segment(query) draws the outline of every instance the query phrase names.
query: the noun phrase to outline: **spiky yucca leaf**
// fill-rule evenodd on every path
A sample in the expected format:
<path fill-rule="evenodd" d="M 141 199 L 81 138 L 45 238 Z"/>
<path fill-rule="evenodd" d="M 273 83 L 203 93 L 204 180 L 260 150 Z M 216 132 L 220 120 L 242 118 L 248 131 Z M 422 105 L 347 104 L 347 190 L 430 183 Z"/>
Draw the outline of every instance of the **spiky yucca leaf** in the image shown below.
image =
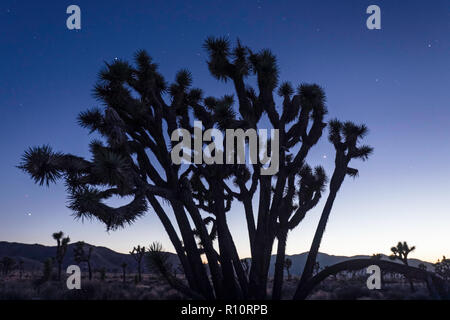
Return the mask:
<path fill-rule="evenodd" d="M 233 51 L 233 58 L 234 56 L 233 62 L 235 69 L 236 75 L 238 75 L 244 77 L 248 75 L 249 74 L 250 66 L 247 56 L 248 51 L 247 48 L 243 47 L 241 44 L 240 40 L 238 38 L 237 43 L 237 44 Z"/>
<path fill-rule="evenodd" d="M 55 153 L 49 145 L 45 145 L 40 147 L 31 147 L 26 151 L 22 157 L 21 162 L 18 168 L 29 174 L 35 182 L 42 186 L 42 185 L 46 184 L 48 187 L 50 183 L 54 183 L 61 178 L 63 173 L 59 165 L 59 161 L 62 155 L 61 153 Z"/>
<path fill-rule="evenodd" d="M 283 82 L 280 86 L 277 93 L 281 97 L 289 96 L 288 97 L 292 95 L 294 91 L 291 83 L 289 82 Z"/>
<path fill-rule="evenodd" d="M 342 127 L 342 131 L 346 140 L 348 141 L 352 140 L 356 140 L 364 137 L 368 133 L 368 129 L 366 125 L 362 124 L 363 125 L 357 125 L 354 123 L 350 121 L 346 121 L 343 125 Z"/>
<path fill-rule="evenodd" d="M 315 84 L 301 84 L 297 90 L 301 100 L 301 104 L 303 108 L 307 108 L 308 110 L 321 109 L 325 109 L 325 105 L 326 97 L 323 89 L 319 85 Z"/>
<path fill-rule="evenodd" d="M 130 224 L 140 217 L 145 214 L 148 208 L 147 202 L 144 196 L 135 195 L 133 200 L 126 205 L 116 208 L 111 207 L 103 203 L 105 192 L 99 190 L 91 187 L 84 187 L 73 192 L 69 197 L 69 203 L 68 207 L 74 211 L 75 218 L 82 219 L 90 219 L 95 218 L 102 222 L 106 225 L 108 230 L 113 230 L 124 227 L 126 224 Z"/>
<path fill-rule="evenodd" d="M 147 256 L 146 254 L 147 260 L 147 265 L 150 270 L 165 277 L 171 272 L 172 266 L 169 261 L 169 255 L 165 252 L 163 250 L 162 244 L 158 242 L 154 242 L 149 246 Z"/>
<path fill-rule="evenodd" d="M 267 90 L 271 91 L 276 88 L 278 82 L 279 72 L 275 55 L 268 49 L 265 49 L 260 52 L 256 54 L 252 53 L 249 58 L 252 66 L 253 72 L 258 75 L 258 85 L 261 90 Z"/>
<path fill-rule="evenodd" d="M 107 148 L 101 148 L 98 146 L 94 153 L 93 166 L 91 172 L 92 175 L 97 178 L 104 183 L 113 186 L 118 186 L 125 187 L 129 185 L 132 173 L 128 162 L 126 158 L 121 155 L 114 152 Z"/>
<path fill-rule="evenodd" d="M 102 111 L 98 108 L 94 108 L 89 110 L 82 112 L 78 115 L 78 124 L 83 127 L 89 129 L 91 133 L 97 130 L 100 130 L 103 126 L 104 119 Z"/>
<path fill-rule="evenodd" d="M 354 178 L 358 177 L 359 173 L 360 172 L 356 169 L 352 168 L 347 168 L 346 173 L 349 176 Z"/>
<path fill-rule="evenodd" d="M 360 159 L 364 161 L 366 161 L 373 152 L 374 148 L 367 145 L 364 145 L 357 148 L 351 153 L 351 157 Z"/>
<path fill-rule="evenodd" d="M 191 86 L 192 84 L 192 74 L 189 70 L 185 69 L 179 70 L 176 76 L 176 83 L 178 86 L 184 90 Z"/>
<path fill-rule="evenodd" d="M 334 144 L 342 143 L 341 142 L 342 138 L 341 134 L 343 125 L 342 124 L 339 120 L 335 119 L 331 120 L 330 120 L 328 124 L 329 128 L 329 141 Z"/>
<path fill-rule="evenodd" d="M 225 130 L 233 127 L 233 122 L 235 121 L 236 115 L 233 106 L 234 101 L 233 96 L 227 95 L 221 99 L 216 103 L 214 110 L 214 119 L 218 125 L 220 130 Z"/>
<path fill-rule="evenodd" d="M 230 68 L 230 64 L 228 60 L 228 56 L 230 55 L 230 44 L 228 39 L 223 37 L 219 38 L 210 37 L 205 41 L 203 46 L 207 51 L 209 55 L 208 67 L 211 73 L 215 78 L 219 80 L 226 81 L 231 71 Z"/>
<path fill-rule="evenodd" d="M 131 79 L 132 73 L 132 68 L 130 64 L 126 61 L 116 60 L 111 64 L 105 63 L 106 67 L 100 71 L 99 75 L 99 79 L 108 83 L 122 83 L 127 82 Z"/>
<path fill-rule="evenodd" d="M 64 234 L 62 231 L 58 231 L 60 232 L 56 232 L 52 234 L 52 238 L 55 240 L 61 240 Z"/>

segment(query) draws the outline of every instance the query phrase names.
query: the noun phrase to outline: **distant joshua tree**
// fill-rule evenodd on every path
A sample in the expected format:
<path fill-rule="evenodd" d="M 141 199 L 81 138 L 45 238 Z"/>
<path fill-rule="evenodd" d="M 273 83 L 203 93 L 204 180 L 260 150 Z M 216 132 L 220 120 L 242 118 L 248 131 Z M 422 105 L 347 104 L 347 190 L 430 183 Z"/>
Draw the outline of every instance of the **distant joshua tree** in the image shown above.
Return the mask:
<path fill-rule="evenodd" d="M 427 270 L 427 266 L 423 263 L 420 263 L 418 266 L 419 269 L 426 271 Z"/>
<path fill-rule="evenodd" d="M 20 258 L 18 262 L 19 272 L 19 279 L 22 279 L 23 275 L 24 267 L 24 261 L 21 259 Z"/>
<path fill-rule="evenodd" d="M 84 250 L 85 243 L 82 241 L 80 241 L 76 243 L 74 250 L 74 258 L 77 263 L 86 262 L 86 263 L 88 267 L 89 280 L 92 280 L 92 276 L 91 259 L 93 248 L 91 245 L 87 251 Z"/>
<path fill-rule="evenodd" d="M 409 247 L 406 241 L 402 242 L 398 242 L 396 246 L 391 248 L 392 255 L 389 258 L 392 260 L 400 260 L 404 265 L 408 266 L 408 256 L 410 252 L 414 251 L 416 247 L 415 246 Z M 411 287 L 411 291 L 415 291 L 413 283 L 411 279 L 409 279 L 410 287 Z"/>
<path fill-rule="evenodd" d="M 128 265 L 126 264 L 128 263 L 123 262 L 121 265 L 122 271 L 122 273 L 123 283 L 127 282 L 126 281 L 126 269 Z"/>
<path fill-rule="evenodd" d="M 381 260 L 382 258 L 382 254 L 380 253 L 376 253 L 378 254 L 373 254 L 371 257 L 371 259 L 377 260 Z"/>
<path fill-rule="evenodd" d="M 44 263 L 43 268 L 43 275 L 41 279 L 40 280 L 41 283 L 43 283 L 52 279 L 53 267 L 53 260 L 52 258 L 48 258 Z"/>
<path fill-rule="evenodd" d="M 138 282 L 141 282 L 142 280 L 142 260 L 146 253 L 146 248 L 139 245 L 137 247 L 133 247 L 133 249 L 130 253 L 137 263 L 138 269 Z"/>
<path fill-rule="evenodd" d="M 2 274 L 6 277 L 13 268 L 15 265 L 15 260 L 9 257 L 4 257 L 0 260 L 0 264 L 2 268 Z"/>
<path fill-rule="evenodd" d="M 435 270 L 435 272 L 438 276 L 447 281 L 450 281 L 450 259 L 447 259 L 444 255 L 442 259 L 443 260 L 438 260 L 437 263 L 434 264 Z"/>
<path fill-rule="evenodd" d="M 397 246 L 391 248 L 392 255 L 390 257 L 391 260 L 396 260 L 396 259 L 400 260 L 403 264 L 408 265 L 408 261 L 407 256 L 408 258 L 409 253 L 415 250 L 415 246 L 409 247 L 407 243 L 404 240 L 403 244 L 402 242 L 398 242 Z"/>
<path fill-rule="evenodd" d="M 61 230 L 60 232 L 56 232 L 52 234 L 53 240 L 54 238 L 57 242 L 57 246 L 55 259 L 58 265 L 58 281 L 62 280 L 61 279 L 61 272 L 63 260 L 67 251 L 67 248 L 70 241 L 70 237 L 64 237 L 63 238 L 64 234 Z"/>
<path fill-rule="evenodd" d="M 288 274 L 288 279 L 290 280 L 291 278 L 290 269 L 292 265 L 292 260 L 288 258 L 285 259 L 284 267 L 285 267 Z"/>
<path fill-rule="evenodd" d="M 106 269 L 107 268 L 103 267 L 99 269 L 100 276 L 100 280 L 103 281 L 106 279 Z"/>

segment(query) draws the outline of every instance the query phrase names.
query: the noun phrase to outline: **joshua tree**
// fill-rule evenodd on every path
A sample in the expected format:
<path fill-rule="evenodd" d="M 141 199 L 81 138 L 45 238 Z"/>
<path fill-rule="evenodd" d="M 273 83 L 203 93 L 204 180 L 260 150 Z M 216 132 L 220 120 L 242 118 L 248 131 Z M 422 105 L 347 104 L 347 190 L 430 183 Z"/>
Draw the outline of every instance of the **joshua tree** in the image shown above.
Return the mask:
<path fill-rule="evenodd" d="M 88 268 L 88 272 L 89 280 L 92 280 L 91 255 L 92 257 L 93 247 L 89 246 L 88 250 L 86 252 L 84 248 L 85 244 L 83 241 L 78 241 L 80 242 L 77 242 L 74 248 L 74 259 L 77 263 L 81 263 L 84 262 L 87 264 Z"/>
<path fill-rule="evenodd" d="M 408 257 L 409 253 L 416 249 L 414 245 L 410 248 L 406 242 L 405 240 L 402 244 L 402 242 L 398 242 L 397 246 L 391 248 L 391 252 L 392 252 L 391 256 L 389 258 L 392 260 L 400 260 L 404 265 L 408 266 Z M 412 279 L 408 279 L 410 284 L 411 290 L 412 291 L 414 291 L 414 287 Z"/>
<path fill-rule="evenodd" d="M 447 259 L 444 255 L 442 259 L 443 260 L 438 260 L 437 263 L 434 264 L 435 269 L 435 273 L 440 277 L 446 281 L 450 281 L 450 259 Z"/>
<path fill-rule="evenodd" d="M 381 260 L 382 258 L 382 254 L 378 253 L 377 254 L 373 254 L 371 258 L 372 259 L 377 260 Z"/>
<path fill-rule="evenodd" d="M 19 277 L 21 280 L 23 276 L 24 266 L 24 261 L 21 259 L 20 258 L 18 262 L 19 272 Z"/>
<path fill-rule="evenodd" d="M 129 252 L 133 257 L 137 263 L 138 271 L 138 282 L 141 282 L 142 280 L 142 271 L 141 266 L 142 260 L 146 252 L 146 248 L 139 245 L 137 247 L 133 247 L 133 250 Z"/>
<path fill-rule="evenodd" d="M 70 241 L 70 237 L 64 237 L 63 238 L 64 234 L 61 230 L 60 232 L 56 232 L 52 234 L 53 240 L 54 238 L 57 242 L 56 254 L 55 259 L 58 265 L 58 281 L 62 280 L 61 279 L 61 272 L 63 260 L 67 251 L 67 248 Z"/>
<path fill-rule="evenodd" d="M 398 242 L 397 246 L 391 248 L 392 253 L 390 257 L 391 260 L 396 260 L 396 259 L 400 260 L 403 264 L 408 265 L 408 258 L 409 253 L 415 250 L 415 246 L 414 246 L 410 248 L 406 242 Z"/>
<path fill-rule="evenodd" d="M 48 281 L 52 279 L 53 273 L 53 268 L 54 258 L 49 258 L 44 261 L 43 266 L 42 272 L 42 276 L 32 281 L 33 285 L 38 291 L 39 293 L 41 285 Z"/>
<path fill-rule="evenodd" d="M 334 146 L 336 152 L 335 159 L 335 167 L 329 186 L 330 191 L 326 202 L 310 249 L 305 267 L 297 290 L 296 295 L 300 292 L 302 286 L 312 277 L 314 265 L 330 213 L 337 194 L 346 176 L 356 177 L 359 170 L 349 167 L 351 160 L 356 159 L 367 160 L 374 149 L 366 145 L 359 146 L 359 141 L 367 134 L 368 130 L 365 125 L 356 125 L 351 122 L 347 122 L 343 123 L 337 120 L 332 120 L 329 124 L 329 140 Z"/>
<path fill-rule="evenodd" d="M 290 269 L 292 266 L 292 260 L 288 258 L 286 258 L 285 261 L 284 266 L 288 274 L 288 279 L 290 280 L 291 278 Z"/>
<path fill-rule="evenodd" d="M 189 288 L 186 287 L 175 275 L 173 271 L 173 267 L 169 260 L 169 255 L 164 251 L 161 243 L 157 242 L 153 242 L 148 249 L 148 253 L 146 256 L 146 260 L 148 268 L 150 271 L 158 275 L 163 279 L 173 288 L 178 290 L 186 295 L 191 297 L 195 299 L 204 299 Z"/>
<path fill-rule="evenodd" d="M 15 264 L 15 260 L 9 257 L 5 256 L 0 260 L 0 264 L 2 268 L 2 273 L 5 277 L 8 276 L 9 272 L 12 270 L 16 263 Z"/>
<path fill-rule="evenodd" d="M 126 270 L 128 265 L 126 264 L 128 263 L 123 262 L 121 265 L 122 271 L 122 275 L 123 283 L 127 282 L 126 281 Z"/>
<path fill-rule="evenodd" d="M 41 279 L 42 283 L 48 281 L 52 279 L 53 267 L 53 260 L 52 258 L 48 258 L 48 259 L 44 261 L 43 270 L 43 274 Z"/>
<path fill-rule="evenodd" d="M 283 275 L 285 264 L 285 251 L 288 232 L 296 227 L 303 219 L 308 211 L 314 207 L 319 201 L 327 180 L 325 172 L 322 167 L 317 167 L 313 170 L 309 165 L 304 165 L 299 173 L 300 178 L 298 191 L 297 192 L 294 185 L 295 181 L 292 175 L 288 180 L 288 190 L 282 202 L 282 207 L 280 211 L 278 230 L 277 236 L 278 240 L 278 246 L 275 266 L 274 283 L 272 297 L 275 301 L 281 299 L 281 293 L 284 276 Z M 296 191 L 298 198 L 298 203 L 294 206 L 293 201 Z"/>
<path fill-rule="evenodd" d="M 103 267 L 99 269 L 100 276 L 100 280 L 103 281 L 106 279 L 106 269 L 107 268 Z"/>
<path fill-rule="evenodd" d="M 238 42 L 233 49 L 225 38 L 208 38 L 204 45 L 209 56 L 208 65 L 211 74 L 218 80 L 232 82 L 236 94 L 219 97 L 205 97 L 200 89 L 192 88 L 192 75 L 185 69 L 177 74 L 173 83 L 168 84 L 146 51 L 138 51 L 134 65 L 118 60 L 106 65 L 94 90 L 96 96 L 106 108 L 89 110 L 80 114 L 78 123 L 91 131 L 98 133 L 102 140 L 93 140 L 90 146 L 92 160 L 53 151 L 49 146 L 33 147 L 25 152 L 20 167 L 42 186 L 64 179 L 70 199 L 69 206 L 79 218 L 97 218 L 110 229 L 117 229 L 135 221 L 147 212 L 149 204 L 162 223 L 177 253 L 186 276 L 188 287 L 182 289 L 194 296 L 208 299 L 221 298 L 244 298 L 265 299 L 272 248 L 276 237 L 279 243 L 278 258 L 277 288 L 281 288 L 285 246 L 287 233 L 298 225 L 309 210 L 318 203 L 326 181 L 325 171 L 320 166 L 310 170 L 305 161 L 310 149 L 317 144 L 327 124 L 324 119 L 327 112 L 324 90 L 316 84 L 302 84 L 296 89 L 288 82 L 280 83 L 276 58 L 268 49 L 256 52 Z M 200 120 L 205 130 L 217 129 L 222 133 L 229 129 L 257 130 L 263 128 L 275 129 L 274 139 L 253 138 L 250 130 L 242 143 L 232 143 L 233 164 L 212 163 L 221 153 L 213 148 L 208 159 L 185 166 L 172 161 L 171 152 L 178 144 L 164 137 L 183 131 L 183 143 L 200 135 L 192 124 L 194 120 Z M 366 133 L 366 127 L 334 120 L 329 123 L 331 140 L 336 149 L 335 169 L 330 186 L 330 191 L 309 256 L 304 280 L 309 279 L 332 205 L 346 174 L 356 176 L 357 170 L 348 167 L 350 160 L 356 158 L 366 159 L 372 148 L 358 147 L 356 141 Z M 227 214 L 235 200 L 242 205 L 247 227 L 252 261 L 248 278 L 243 268 L 227 222 Z M 260 145 L 258 154 L 262 151 L 272 156 L 268 165 L 277 171 L 266 176 L 265 166 L 260 163 L 245 165 L 236 157 L 239 149 L 251 140 Z M 109 207 L 104 201 L 113 196 L 133 198 L 128 204 L 118 208 Z M 175 219 L 170 219 L 163 207 L 164 203 L 170 204 Z M 203 253 L 208 261 L 207 270 L 202 262 Z M 276 93 L 281 98 L 280 109 L 276 104 Z M 192 152 L 184 155 L 197 157 L 201 154 Z M 200 142 L 200 148 L 209 146 L 208 142 Z"/>
<path fill-rule="evenodd" d="M 420 263 L 418 266 L 419 269 L 426 271 L 427 270 L 427 266 L 423 263 Z"/>

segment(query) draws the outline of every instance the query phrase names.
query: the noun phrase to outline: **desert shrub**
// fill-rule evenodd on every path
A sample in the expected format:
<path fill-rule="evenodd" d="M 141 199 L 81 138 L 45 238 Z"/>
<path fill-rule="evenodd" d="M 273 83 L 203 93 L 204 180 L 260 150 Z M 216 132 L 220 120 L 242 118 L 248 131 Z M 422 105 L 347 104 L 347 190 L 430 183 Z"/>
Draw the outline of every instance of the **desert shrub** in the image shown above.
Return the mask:
<path fill-rule="evenodd" d="M 351 286 L 341 287 L 336 289 L 334 293 L 335 293 L 336 299 L 341 300 L 355 300 L 362 297 L 370 296 L 370 290 L 361 286 L 362 285 L 349 285 Z"/>
<path fill-rule="evenodd" d="M 34 291 L 31 286 L 29 282 L 17 281 L 13 282 L 7 282 L 9 283 L 4 282 L 0 283 L 0 300 L 29 300 L 33 299 L 34 295 Z"/>
<path fill-rule="evenodd" d="M 91 282 L 83 282 L 80 290 L 65 290 L 62 294 L 62 299 L 67 300 L 96 300 L 101 289 L 101 285 L 97 283 Z"/>

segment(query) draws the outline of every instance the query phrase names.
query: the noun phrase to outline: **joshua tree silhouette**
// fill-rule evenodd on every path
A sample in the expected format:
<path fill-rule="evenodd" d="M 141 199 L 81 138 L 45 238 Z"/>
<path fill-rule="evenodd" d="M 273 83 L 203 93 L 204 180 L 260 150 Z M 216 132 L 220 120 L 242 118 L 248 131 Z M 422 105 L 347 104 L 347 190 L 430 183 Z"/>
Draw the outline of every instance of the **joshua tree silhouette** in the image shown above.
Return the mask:
<path fill-rule="evenodd" d="M 2 269 L 2 273 L 5 277 L 8 276 L 9 272 L 12 270 L 16 263 L 15 260 L 9 257 L 5 256 L 0 261 L 0 265 Z"/>
<path fill-rule="evenodd" d="M 126 281 L 126 270 L 128 265 L 126 264 L 128 263 L 123 262 L 121 265 L 122 271 L 122 275 L 123 283 L 127 282 Z"/>
<path fill-rule="evenodd" d="M 438 260 L 437 263 L 434 264 L 435 269 L 435 273 L 440 277 L 446 281 L 450 281 L 450 259 L 447 259 L 444 255 L 442 259 L 443 260 Z"/>
<path fill-rule="evenodd" d="M 392 255 L 389 258 L 392 260 L 400 260 L 404 265 L 408 266 L 408 257 L 409 253 L 415 250 L 415 245 L 410 248 L 406 242 L 405 240 L 402 244 L 402 242 L 398 242 L 396 246 L 391 248 Z M 415 291 L 412 279 L 408 279 L 410 284 L 411 290 L 411 291 Z"/>
<path fill-rule="evenodd" d="M 367 160 L 374 149 L 366 145 L 358 146 L 359 141 L 367 134 L 368 130 L 365 125 L 356 125 L 351 122 L 347 122 L 343 123 L 337 120 L 332 120 L 329 124 L 330 129 L 329 134 L 329 141 L 333 144 L 336 151 L 335 162 L 335 168 L 330 183 L 330 191 L 326 202 L 310 249 L 305 267 L 300 280 L 299 288 L 296 293 L 297 295 L 301 287 L 312 277 L 314 266 L 321 242 L 331 210 L 337 194 L 346 176 L 356 177 L 358 174 L 358 170 L 348 166 L 352 159 L 358 159 Z"/>
<path fill-rule="evenodd" d="M 288 274 L 288 279 L 290 280 L 291 278 L 290 269 L 292 266 L 292 260 L 288 258 L 285 259 L 284 267 L 285 267 Z"/>
<path fill-rule="evenodd" d="M 410 248 L 406 242 L 404 240 L 403 244 L 402 242 L 398 242 L 396 246 L 391 248 L 392 256 L 391 254 L 390 259 L 394 260 L 399 259 L 403 264 L 408 265 L 408 257 L 409 253 L 415 250 L 415 246 L 414 246 Z"/>
<path fill-rule="evenodd" d="M 139 245 L 137 247 L 133 247 L 133 249 L 130 253 L 136 261 L 138 269 L 138 282 L 141 282 L 142 280 L 142 271 L 141 267 L 142 261 L 143 258 L 146 253 L 146 248 Z"/>
<path fill-rule="evenodd" d="M 105 66 L 94 89 L 95 95 L 105 106 L 104 110 L 94 109 L 81 113 L 78 119 L 81 126 L 99 134 L 102 140 L 93 140 L 90 146 L 92 160 L 53 151 L 49 146 L 33 147 L 25 152 L 19 167 L 30 175 L 36 183 L 47 185 L 61 179 L 65 180 L 70 200 L 69 206 L 78 218 L 97 218 L 110 229 L 117 229 L 133 222 L 146 213 L 149 204 L 162 222 L 183 267 L 189 288 L 183 288 L 184 292 L 203 299 L 226 298 L 266 299 L 269 267 L 274 240 L 278 238 L 275 298 L 282 288 L 287 232 L 298 226 L 307 213 L 318 203 L 327 180 L 323 167 L 311 169 L 305 162 L 308 152 L 317 144 L 327 124 L 324 119 L 327 112 L 324 90 L 316 84 L 302 84 L 295 90 L 289 82 L 279 83 L 279 73 L 276 58 L 269 50 L 254 51 L 238 42 L 233 48 L 227 39 L 210 37 L 203 43 L 209 57 L 208 62 L 209 71 L 218 80 L 232 82 L 236 94 L 219 97 L 204 97 L 202 90 L 192 87 L 192 75 L 187 69 L 178 72 L 173 83 L 168 84 L 146 51 L 139 51 L 135 57 L 135 66 L 119 59 Z M 260 175 L 262 164 L 191 164 L 187 166 L 174 164 L 169 153 L 176 143 L 165 139 L 178 129 L 185 129 L 194 137 L 193 119 L 201 121 L 205 129 L 250 129 L 273 128 L 279 131 L 279 169 L 275 175 Z M 358 171 L 348 166 L 351 159 L 366 159 L 373 149 L 357 144 L 367 131 L 366 127 L 332 120 L 329 124 L 329 137 L 336 150 L 335 169 L 331 180 L 330 191 L 310 252 L 302 284 L 310 278 L 322 236 L 336 196 L 346 174 L 355 176 Z M 240 202 L 246 219 L 252 261 L 248 278 L 241 262 L 226 219 L 234 200 Z M 118 208 L 109 207 L 104 201 L 113 196 L 133 198 L 128 204 Z M 170 204 L 176 219 L 171 220 L 163 206 L 164 202 Z M 276 93 L 282 101 L 278 112 L 276 105 Z M 208 262 L 206 270 L 202 260 L 203 253 Z M 255 78 L 256 88 L 251 86 L 251 77 Z M 256 137 L 263 145 L 268 142 Z M 269 147 L 261 149 L 270 153 Z M 212 157 L 219 151 L 212 150 Z"/>
<path fill-rule="evenodd" d="M 427 266 L 423 263 L 420 263 L 418 266 L 419 269 L 426 271 L 427 270 Z"/>
<path fill-rule="evenodd" d="M 376 253 L 378 254 L 373 254 L 371 258 L 372 259 L 377 260 L 381 260 L 382 258 L 382 254 L 380 253 Z"/>
<path fill-rule="evenodd" d="M 22 279 L 24 270 L 24 261 L 21 259 L 18 260 L 19 274 L 19 278 Z"/>
<path fill-rule="evenodd" d="M 90 246 L 87 251 L 85 251 L 84 246 L 85 248 L 85 244 L 82 240 L 76 243 L 76 244 L 73 251 L 74 255 L 74 259 L 77 263 L 81 263 L 84 262 L 87 264 L 88 268 L 88 274 L 89 280 L 92 280 L 91 255 L 92 256 L 93 248 L 94 247 Z"/>
<path fill-rule="evenodd" d="M 55 259 L 58 265 L 58 281 L 62 280 L 61 279 L 61 273 L 62 265 L 67 249 L 70 239 L 69 237 L 64 237 L 63 238 L 64 234 L 61 230 L 60 232 L 56 232 L 52 234 L 53 240 L 54 238 L 57 242 L 56 254 Z"/>

